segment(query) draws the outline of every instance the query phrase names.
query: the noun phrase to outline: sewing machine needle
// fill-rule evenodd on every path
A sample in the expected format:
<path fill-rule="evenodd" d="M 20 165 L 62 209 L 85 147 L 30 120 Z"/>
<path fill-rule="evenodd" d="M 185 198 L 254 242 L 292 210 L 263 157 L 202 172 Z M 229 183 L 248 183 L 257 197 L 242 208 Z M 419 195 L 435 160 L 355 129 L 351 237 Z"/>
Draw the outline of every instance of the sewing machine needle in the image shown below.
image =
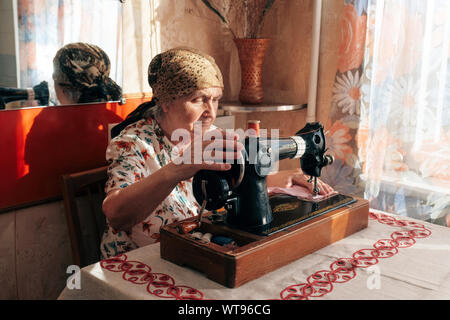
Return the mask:
<path fill-rule="evenodd" d="M 317 177 L 314 177 L 314 189 L 313 187 L 314 196 L 316 196 L 319 192 L 320 191 L 318 187 L 317 186 Z"/>

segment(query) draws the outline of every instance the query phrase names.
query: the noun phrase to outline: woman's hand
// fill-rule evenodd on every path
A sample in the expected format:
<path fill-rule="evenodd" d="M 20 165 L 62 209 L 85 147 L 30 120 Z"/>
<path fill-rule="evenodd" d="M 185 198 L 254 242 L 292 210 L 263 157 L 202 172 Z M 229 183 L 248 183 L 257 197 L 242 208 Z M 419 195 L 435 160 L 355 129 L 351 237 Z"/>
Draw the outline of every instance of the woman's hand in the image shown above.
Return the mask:
<path fill-rule="evenodd" d="M 267 187 L 273 187 L 288 188 L 294 185 L 299 185 L 305 187 L 312 193 L 313 193 L 314 184 L 309 182 L 308 181 L 309 177 L 304 174 L 300 169 L 295 169 L 291 170 L 286 170 L 280 171 L 267 177 Z M 317 179 L 317 186 L 319 189 L 319 195 L 327 195 L 335 191 L 333 188 L 319 179 Z"/>
<path fill-rule="evenodd" d="M 200 170 L 210 170 L 225 171 L 231 169 L 231 163 L 235 163 L 238 158 L 242 157 L 243 144 L 239 140 L 239 135 L 233 132 L 226 131 L 221 129 L 215 129 L 205 133 L 201 136 L 195 137 L 187 142 L 183 141 L 176 145 L 175 152 L 178 152 L 178 157 L 173 160 L 173 164 L 177 166 L 176 170 L 181 173 L 180 180 L 185 180 L 190 178 Z"/>

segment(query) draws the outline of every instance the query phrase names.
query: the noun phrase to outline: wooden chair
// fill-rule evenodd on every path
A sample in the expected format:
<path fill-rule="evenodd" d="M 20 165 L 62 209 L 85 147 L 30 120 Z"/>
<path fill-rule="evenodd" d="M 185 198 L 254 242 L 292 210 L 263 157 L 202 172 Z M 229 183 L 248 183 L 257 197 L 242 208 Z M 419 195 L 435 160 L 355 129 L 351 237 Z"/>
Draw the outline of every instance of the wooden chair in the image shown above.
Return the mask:
<path fill-rule="evenodd" d="M 105 196 L 104 190 L 104 186 L 107 179 L 107 166 L 103 167 L 81 172 L 70 174 L 66 174 L 62 176 L 62 191 L 71 245 L 74 264 L 83 267 L 96 262 L 100 260 L 100 245 L 106 222 L 102 209 L 102 203 Z"/>

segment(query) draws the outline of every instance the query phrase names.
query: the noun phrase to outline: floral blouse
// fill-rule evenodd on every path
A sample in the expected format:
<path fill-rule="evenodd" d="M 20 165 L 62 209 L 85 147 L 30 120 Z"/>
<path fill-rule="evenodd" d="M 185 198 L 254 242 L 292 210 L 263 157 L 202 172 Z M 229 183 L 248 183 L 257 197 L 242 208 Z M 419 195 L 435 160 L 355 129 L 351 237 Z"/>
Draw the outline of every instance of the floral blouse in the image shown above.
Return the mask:
<path fill-rule="evenodd" d="M 106 193 L 119 188 L 124 188 L 148 176 L 169 163 L 172 159 L 172 150 L 174 146 L 164 134 L 154 117 L 141 120 L 126 127 L 118 136 L 111 140 L 106 152 L 106 159 L 110 164 L 108 170 L 108 180 L 105 187 Z M 169 195 L 145 220 L 132 227 L 131 232 L 115 231 L 107 224 L 102 240 L 101 247 L 102 258 L 108 258 L 148 244 L 159 242 L 159 231 L 162 226 L 197 215 L 200 208 L 193 195 L 192 188 L 192 179 L 179 183 Z"/>

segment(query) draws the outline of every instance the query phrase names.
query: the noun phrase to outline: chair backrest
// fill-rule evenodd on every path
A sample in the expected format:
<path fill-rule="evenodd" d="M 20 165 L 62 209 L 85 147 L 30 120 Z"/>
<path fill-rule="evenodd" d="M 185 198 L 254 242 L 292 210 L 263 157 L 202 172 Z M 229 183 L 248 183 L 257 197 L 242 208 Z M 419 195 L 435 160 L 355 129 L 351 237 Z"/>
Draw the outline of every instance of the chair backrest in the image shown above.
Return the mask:
<path fill-rule="evenodd" d="M 83 267 L 96 262 L 100 260 L 100 245 L 102 236 L 105 228 L 106 220 L 102 210 L 102 202 L 105 197 L 104 188 L 107 178 L 107 166 L 103 167 L 81 172 L 70 174 L 66 174 L 62 176 L 62 190 L 67 222 L 71 244 L 74 264 Z"/>

